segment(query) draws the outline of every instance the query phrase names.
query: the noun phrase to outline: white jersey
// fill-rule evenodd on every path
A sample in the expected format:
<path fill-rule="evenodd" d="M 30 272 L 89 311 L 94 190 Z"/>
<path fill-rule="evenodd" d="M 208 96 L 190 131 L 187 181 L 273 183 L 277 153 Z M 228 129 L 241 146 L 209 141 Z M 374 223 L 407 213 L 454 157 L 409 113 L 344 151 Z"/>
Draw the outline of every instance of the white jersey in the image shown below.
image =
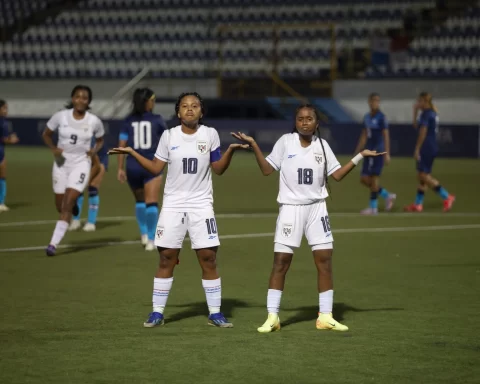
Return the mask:
<path fill-rule="evenodd" d="M 301 145 L 298 133 L 290 133 L 282 136 L 276 143 L 271 153 L 266 159 L 272 166 L 275 170 L 280 171 L 280 183 L 279 192 L 277 200 L 279 204 L 296 205 L 312 204 L 328 197 L 328 193 L 324 178 L 324 174 L 325 164 L 327 164 L 327 174 L 330 175 L 341 167 L 333 152 L 328 144 L 325 140 L 321 139 L 323 144 L 324 152 L 319 138 L 315 135 L 309 147 L 303 148 Z"/>
<path fill-rule="evenodd" d="M 91 148 L 92 137 L 99 138 L 104 137 L 104 128 L 100 119 L 87 111 L 83 119 L 79 120 L 74 119 L 73 114 L 73 109 L 68 109 L 57 112 L 53 115 L 47 123 L 47 128 L 53 131 L 58 131 L 58 142 L 57 147 L 63 150 L 62 154 L 65 159 L 65 165 L 74 164 L 81 162 L 87 159 L 87 153 Z"/>
<path fill-rule="evenodd" d="M 180 212 L 190 212 L 213 207 L 213 195 L 211 171 L 210 165 L 212 152 L 218 152 L 220 145 L 219 133 L 213 128 L 200 125 L 195 133 L 191 135 L 183 133 L 180 125 L 165 131 L 162 135 L 155 155 L 158 159 L 168 163 L 168 169 L 163 200 L 162 209 Z"/>

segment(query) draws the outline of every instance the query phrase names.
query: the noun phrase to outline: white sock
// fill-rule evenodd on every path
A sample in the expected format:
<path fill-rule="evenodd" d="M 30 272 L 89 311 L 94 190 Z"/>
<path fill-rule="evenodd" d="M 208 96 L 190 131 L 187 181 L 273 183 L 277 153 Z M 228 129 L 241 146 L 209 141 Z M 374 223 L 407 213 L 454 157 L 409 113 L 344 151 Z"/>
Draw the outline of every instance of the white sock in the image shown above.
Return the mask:
<path fill-rule="evenodd" d="M 322 313 L 332 313 L 333 303 L 333 290 L 329 290 L 324 292 L 319 293 L 319 312 Z"/>
<path fill-rule="evenodd" d="M 271 313 L 278 314 L 280 306 L 282 291 L 280 290 L 272 289 L 268 289 L 267 300 L 267 309 L 269 314 Z"/>
<path fill-rule="evenodd" d="M 64 236 L 68 228 L 69 224 L 68 222 L 59 220 L 60 221 L 57 221 L 55 229 L 50 242 L 50 245 L 56 246 L 60 243 Z"/>
<path fill-rule="evenodd" d="M 208 307 L 210 314 L 219 313 L 221 305 L 221 278 L 213 280 L 206 280 L 202 279 L 202 284 L 205 291 L 206 298 Z"/>
<path fill-rule="evenodd" d="M 172 286 L 173 282 L 173 277 L 169 278 L 154 278 L 153 291 L 152 301 L 153 303 L 153 312 L 163 313 L 167 302 L 168 296 Z"/>

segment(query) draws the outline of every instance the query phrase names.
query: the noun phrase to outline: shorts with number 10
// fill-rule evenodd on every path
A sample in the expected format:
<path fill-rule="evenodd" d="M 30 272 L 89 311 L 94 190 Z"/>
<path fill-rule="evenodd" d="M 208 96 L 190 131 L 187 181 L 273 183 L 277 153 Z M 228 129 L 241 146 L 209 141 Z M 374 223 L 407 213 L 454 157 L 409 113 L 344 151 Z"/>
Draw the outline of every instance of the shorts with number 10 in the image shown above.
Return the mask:
<path fill-rule="evenodd" d="M 185 212 L 167 211 L 162 209 L 159 218 L 155 235 L 155 245 L 158 247 L 173 249 L 181 249 L 186 234 L 188 231 L 192 249 L 199 249 L 215 247 L 220 245 L 218 231 L 213 209 L 208 209 L 195 211 Z"/>

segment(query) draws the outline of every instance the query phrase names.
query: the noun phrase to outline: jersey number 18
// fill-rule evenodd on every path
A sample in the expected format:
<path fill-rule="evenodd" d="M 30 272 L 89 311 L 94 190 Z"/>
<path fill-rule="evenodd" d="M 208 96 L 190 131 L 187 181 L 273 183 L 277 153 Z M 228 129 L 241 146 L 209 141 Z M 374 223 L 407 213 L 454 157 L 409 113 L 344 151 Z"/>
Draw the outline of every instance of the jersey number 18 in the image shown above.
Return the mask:
<path fill-rule="evenodd" d="M 150 149 L 152 145 L 152 131 L 151 122 L 147 121 L 142 121 L 138 122 L 132 122 L 133 129 L 134 149 Z"/>

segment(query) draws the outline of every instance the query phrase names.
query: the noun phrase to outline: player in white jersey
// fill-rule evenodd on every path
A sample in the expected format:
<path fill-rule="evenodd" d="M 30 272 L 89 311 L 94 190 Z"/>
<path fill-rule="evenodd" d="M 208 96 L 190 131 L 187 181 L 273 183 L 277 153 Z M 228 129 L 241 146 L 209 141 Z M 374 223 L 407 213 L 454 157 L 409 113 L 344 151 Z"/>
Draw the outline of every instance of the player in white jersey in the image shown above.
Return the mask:
<path fill-rule="evenodd" d="M 55 256 L 56 248 L 64 236 L 72 217 L 72 211 L 76 216 L 75 207 L 78 211 L 76 204 L 77 199 L 84 190 L 89 181 L 92 162 L 91 158 L 96 155 L 103 145 L 104 128 L 100 119 L 88 111 L 92 96 L 91 88 L 83 85 L 78 85 L 71 91 L 71 102 L 66 109 L 55 113 L 48 122 L 42 136 L 45 143 L 51 150 L 55 158 L 52 174 L 56 207 L 60 215 L 50 242 L 46 250 L 47 256 Z M 53 136 L 56 131 L 58 135 L 58 142 L 56 146 L 53 141 Z M 95 146 L 91 147 L 92 137 L 95 137 Z"/>
<path fill-rule="evenodd" d="M 276 227 L 274 242 L 274 261 L 269 283 L 267 301 L 268 319 L 257 331 L 267 333 L 280 329 L 280 320 L 278 315 L 286 274 L 291 264 L 295 247 L 299 248 L 304 233 L 312 250 L 318 274 L 319 310 L 316 325 L 317 329 L 326 329 L 345 331 L 349 329 L 332 318 L 333 296 L 332 264 L 333 238 L 325 200 L 328 196 L 328 176 L 332 176 L 337 181 L 342 180 L 357 164 L 363 157 L 383 155 L 374 151 L 365 150 L 356 156 L 348 163 L 342 167 L 327 142 L 314 133 L 319 129 L 319 116 L 314 106 L 306 104 L 297 108 L 295 127 L 293 133 L 283 135 L 276 143 L 271 154 L 265 159 L 260 149 L 254 139 L 242 133 L 233 134 L 236 138 L 245 142 L 252 146 L 259 166 L 263 174 L 267 176 L 275 170 L 280 171 L 280 186 L 277 200 L 280 206 Z"/>
<path fill-rule="evenodd" d="M 153 291 L 153 310 L 144 326 L 151 327 L 164 324 L 164 311 L 173 280 L 173 272 L 187 231 L 191 241 L 191 246 L 196 252 L 202 271 L 202 284 L 204 288 L 209 311 L 208 324 L 225 328 L 233 326 L 220 311 L 221 301 L 221 280 L 218 274 L 216 264 L 216 253 L 220 244 L 217 226 L 214 215 L 211 170 L 220 175 L 224 173 L 230 164 L 235 148 L 248 148 L 248 145 L 232 144 L 222 156 L 220 152 L 220 140 L 216 130 L 201 123 L 204 112 L 203 99 L 196 93 L 183 93 L 177 100 L 175 111 L 182 124 L 163 132 L 153 160 L 144 157 L 129 147 L 112 149 L 109 153 L 113 154 L 124 153 L 133 156 L 139 164 L 154 175 L 158 175 L 168 163 L 168 168 L 162 206 L 156 229 L 155 240 L 160 256 L 160 263 L 154 278 Z"/>

